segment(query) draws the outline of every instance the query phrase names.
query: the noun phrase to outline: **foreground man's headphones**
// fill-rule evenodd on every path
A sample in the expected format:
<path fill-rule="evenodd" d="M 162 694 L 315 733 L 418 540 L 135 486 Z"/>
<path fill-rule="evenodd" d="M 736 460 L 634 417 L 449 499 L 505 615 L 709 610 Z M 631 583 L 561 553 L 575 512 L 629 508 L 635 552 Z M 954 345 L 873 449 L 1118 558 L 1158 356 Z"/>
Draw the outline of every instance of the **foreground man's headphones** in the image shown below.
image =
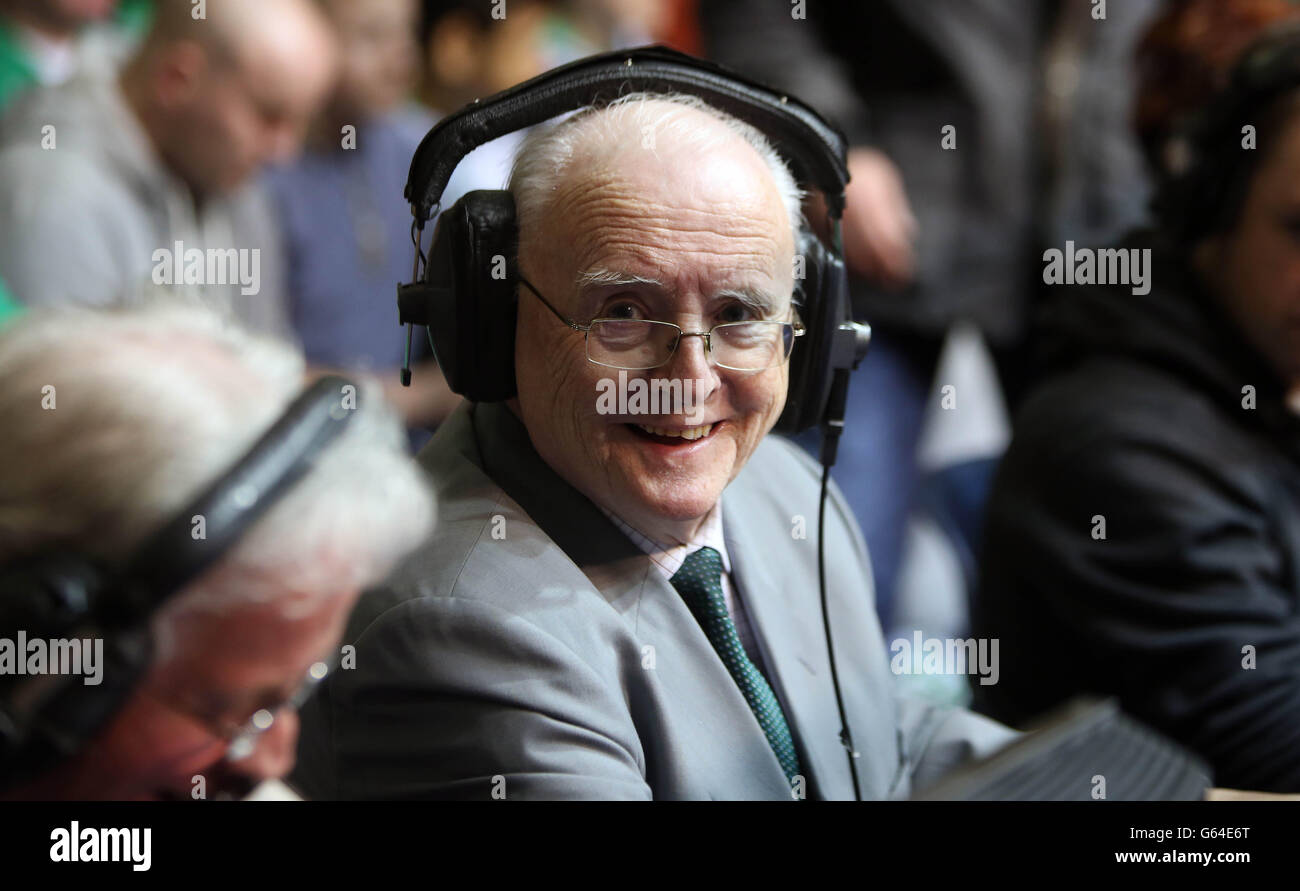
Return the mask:
<path fill-rule="evenodd" d="M 311 469 L 320 452 L 340 435 L 356 410 L 343 406 L 344 387 L 356 386 L 342 377 L 324 376 L 299 396 L 238 462 L 151 535 L 117 571 L 79 553 L 47 553 L 0 567 L 0 638 L 15 639 L 21 630 L 27 640 L 103 640 L 101 683 L 87 686 L 82 675 L 0 674 L 0 791 L 34 779 L 83 747 L 124 703 L 153 660 L 148 619 L 167 601 L 227 553 L 256 521 Z M 196 539 L 192 533 L 194 516 L 204 518 L 204 537 Z"/>
<path fill-rule="evenodd" d="M 420 232 L 434 213 L 455 167 L 471 150 L 498 137 L 631 92 L 688 93 L 756 127 L 771 140 L 800 181 L 816 186 L 824 195 L 837 247 L 833 251 L 807 232 L 801 315 L 807 331 L 792 351 L 787 401 L 776 430 L 794 433 L 820 424 L 842 426 L 847 375 L 865 353 L 870 328 L 852 323 L 844 263 L 837 243 L 848 175 L 845 138 L 806 104 L 707 62 L 658 46 L 596 55 L 553 70 L 446 116 L 427 133 L 412 161 L 404 196 L 412 206 L 416 252 L 413 282 L 398 287 L 399 321 L 407 327 L 408 358 L 412 325 L 426 325 L 438 363 L 451 389 L 472 401 L 502 401 L 515 395 L 514 341 L 518 281 L 515 267 L 518 235 L 513 198 L 508 191 L 472 191 L 441 215 L 421 281 Z M 403 383 L 409 382 L 409 366 L 403 370 Z"/>

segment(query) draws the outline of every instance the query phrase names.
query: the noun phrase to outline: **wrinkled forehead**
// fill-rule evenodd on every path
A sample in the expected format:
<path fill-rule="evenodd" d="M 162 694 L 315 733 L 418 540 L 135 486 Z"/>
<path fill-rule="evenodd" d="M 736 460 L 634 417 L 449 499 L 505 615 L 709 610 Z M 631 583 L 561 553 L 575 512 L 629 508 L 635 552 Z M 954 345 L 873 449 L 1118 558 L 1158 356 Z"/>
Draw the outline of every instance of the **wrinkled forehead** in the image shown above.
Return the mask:
<path fill-rule="evenodd" d="M 788 212 L 769 170 L 749 145 L 737 142 L 702 151 L 676 151 L 669 147 L 655 152 L 632 149 L 601 152 L 569 167 L 540 218 L 537 232 L 522 234 L 551 259 L 561 277 L 576 284 L 595 276 L 641 278 L 674 284 L 676 290 L 709 292 L 732 289 L 769 292 L 780 302 L 788 300 L 793 284 L 794 237 Z"/>
<path fill-rule="evenodd" d="M 218 683 L 224 689 L 294 686 L 301 680 L 302 667 L 316 660 L 332 659 L 339 625 L 356 599 L 349 594 L 326 596 L 285 594 L 297 602 L 238 603 L 225 606 L 176 604 L 153 624 L 155 634 L 168 640 L 161 642 L 166 672 L 172 681 Z"/>

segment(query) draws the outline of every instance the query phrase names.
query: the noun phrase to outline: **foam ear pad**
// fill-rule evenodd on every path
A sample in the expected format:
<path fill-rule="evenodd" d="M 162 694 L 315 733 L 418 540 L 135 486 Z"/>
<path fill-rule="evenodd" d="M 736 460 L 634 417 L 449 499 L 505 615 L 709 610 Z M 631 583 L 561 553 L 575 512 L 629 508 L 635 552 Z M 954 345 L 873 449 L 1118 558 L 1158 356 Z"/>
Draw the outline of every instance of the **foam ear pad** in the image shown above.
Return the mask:
<path fill-rule="evenodd" d="M 502 401 L 515 395 L 514 353 L 517 304 L 517 232 L 513 196 L 507 191 L 484 190 L 469 192 L 440 216 L 433 240 L 423 285 L 419 290 L 433 350 L 450 389 L 474 402 Z"/>
<path fill-rule="evenodd" d="M 814 234 L 804 233 L 805 274 L 797 289 L 801 297 L 800 315 L 807 332 L 796 340 L 790 360 L 788 392 L 784 410 L 775 427 L 778 432 L 794 434 L 816 426 L 821 420 L 830 392 L 832 377 L 831 359 L 835 333 L 841 322 L 848 321 L 846 275 L 843 263 Z"/>

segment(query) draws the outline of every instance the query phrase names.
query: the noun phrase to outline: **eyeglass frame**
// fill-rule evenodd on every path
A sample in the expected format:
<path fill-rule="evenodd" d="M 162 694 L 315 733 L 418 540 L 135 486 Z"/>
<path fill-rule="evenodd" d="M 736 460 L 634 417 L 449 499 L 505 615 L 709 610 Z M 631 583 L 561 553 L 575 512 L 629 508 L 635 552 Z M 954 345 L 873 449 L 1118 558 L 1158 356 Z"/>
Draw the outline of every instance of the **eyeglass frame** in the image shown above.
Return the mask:
<path fill-rule="evenodd" d="M 800 322 L 777 322 L 773 320 L 754 320 L 724 323 L 715 326 L 706 332 L 688 332 L 675 323 L 658 320 L 643 319 L 637 320 L 599 317 L 584 326 L 565 316 L 522 275 L 517 278 L 563 323 L 572 330 L 584 333 L 584 340 L 589 343 L 590 330 L 598 322 L 615 322 L 642 321 L 676 328 L 679 333 L 667 358 L 657 365 L 644 368 L 626 368 L 596 361 L 587 353 L 587 361 L 599 366 L 631 371 L 643 371 L 661 367 L 671 361 L 683 337 L 698 336 L 704 338 L 706 357 L 713 357 L 711 336 L 720 328 L 758 323 L 783 325 L 791 327 L 794 340 L 806 334 L 806 327 Z M 761 368 L 741 369 L 719 363 L 714 359 L 713 364 L 718 367 L 741 373 L 755 373 L 767 370 L 788 361 L 794 346 L 793 338 L 789 349 L 779 362 Z"/>
<path fill-rule="evenodd" d="M 317 687 L 335 669 L 331 662 L 337 663 L 337 658 L 330 661 L 318 660 L 312 664 L 303 680 L 293 694 L 271 707 L 258 708 L 243 724 L 236 725 L 217 721 L 201 713 L 188 704 L 172 698 L 150 693 L 151 697 L 166 707 L 200 725 L 210 734 L 220 740 L 228 748 L 223 760 L 230 762 L 239 761 L 251 756 L 255 751 L 258 738 L 272 728 L 277 716 L 287 708 L 297 711 L 310 697 Z M 318 666 L 323 667 L 318 676 L 316 672 Z"/>

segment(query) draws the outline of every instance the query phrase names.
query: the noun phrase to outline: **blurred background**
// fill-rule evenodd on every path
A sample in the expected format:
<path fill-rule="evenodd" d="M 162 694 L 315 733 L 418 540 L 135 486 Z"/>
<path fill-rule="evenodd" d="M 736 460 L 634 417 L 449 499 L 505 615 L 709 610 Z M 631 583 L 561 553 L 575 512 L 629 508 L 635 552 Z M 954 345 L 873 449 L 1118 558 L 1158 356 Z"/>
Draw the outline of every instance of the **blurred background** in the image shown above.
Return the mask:
<path fill-rule="evenodd" d="M 1046 248 L 1111 246 L 1148 221 L 1148 202 L 1180 122 L 1218 88 L 1241 48 L 1266 27 L 1296 14 L 1283 0 L 1113 1 L 1100 20 L 1093 0 L 866 0 L 845 4 L 767 0 L 460 0 L 318 0 L 318 20 L 296 44 L 269 13 L 230 21 L 207 61 L 181 50 L 190 3 L 162 12 L 153 0 L 0 0 L 0 317 L 59 302 L 126 303 L 158 272 L 157 262 L 123 266 L 134 225 L 147 245 L 258 247 L 262 252 L 258 300 L 203 289 L 194 299 L 222 302 L 251 326 L 295 340 L 317 373 L 336 368 L 375 376 L 401 411 L 417 449 L 459 400 L 442 382 L 427 346 L 415 345 L 415 387 L 397 386 L 405 345 L 396 321 L 394 284 L 411 276 L 410 213 L 401 192 L 416 144 L 439 117 L 555 66 L 604 50 L 656 42 L 717 61 L 801 97 L 839 125 L 850 141 L 851 182 L 843 231 L 855 313 L 874 327 L 873 349 L 853 381 L 847 428 L 834 474 L 863 526 L 874 565 L 878 611 L 887 636 L 961 637 L 968 634 L 984 506 L 1015 408 L 1036 381 L 1031 346 L 1044 293 L 1042 255 Z M 289 70 L 308 69 L 332 40 L 338 61 L 311 93 L 307 74 L 203 81 L 221 52 L 273 54 L 272 37 L 292 47 Z M 504 187 L 519 133 L 480 147 L 460 164 L 443 199 L 444 208 L 471 189 Z M 89 165 L 110 172 L 101 187 L 123 216 L 80 216 L 77 195 Z M 965 677 L 900 677 L 933 700 L 966 702 Z M 40 159 L 54 138 L 58 163 Z"/>

